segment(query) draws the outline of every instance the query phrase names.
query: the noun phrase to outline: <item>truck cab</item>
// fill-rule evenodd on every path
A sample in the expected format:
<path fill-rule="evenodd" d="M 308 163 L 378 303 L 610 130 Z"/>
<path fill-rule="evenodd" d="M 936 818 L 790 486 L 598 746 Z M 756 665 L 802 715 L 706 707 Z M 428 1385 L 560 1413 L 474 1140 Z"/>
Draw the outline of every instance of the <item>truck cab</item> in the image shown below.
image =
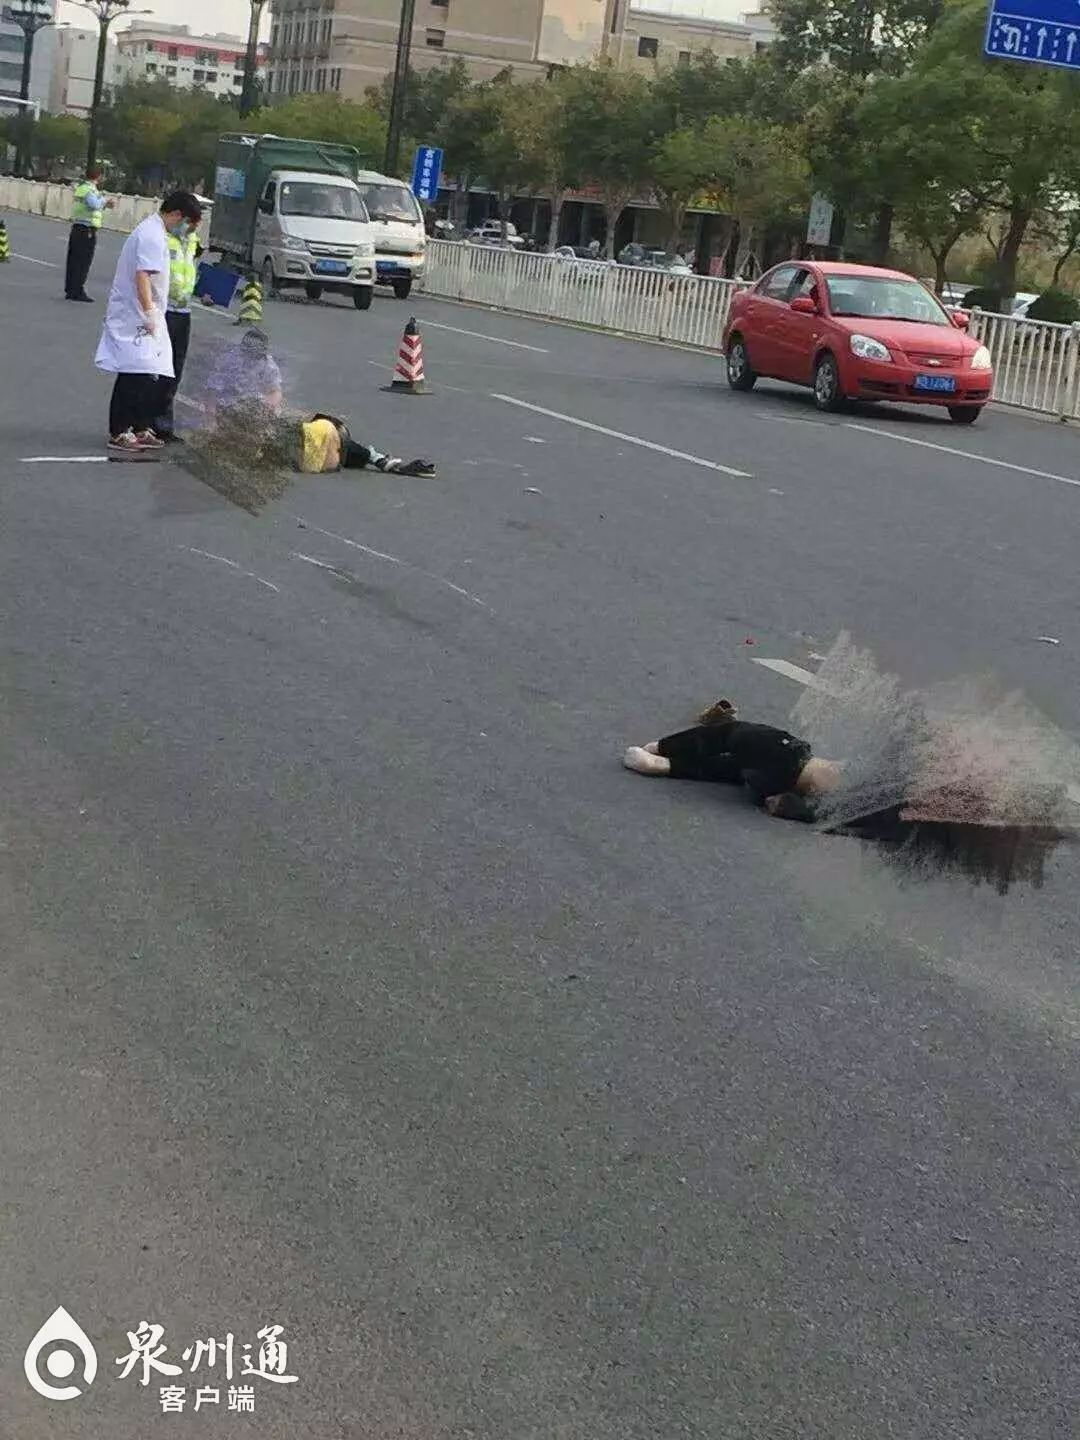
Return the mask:
<path fill-rule="evenodd" d="M 422 274 L 425 262 L 426 236 L 422 212 L 409 186 L 400 180 L 372 171 L 361 171 L 357 175 L 358 186 L 370 218 L 375 246 L 376 283 L 391 286 L 399 300 L 408 298 L 414 281 Z"/>
<path fill-rule="evenodd" d="M 302 285 L 311 299 L 318 299 L 325 290 L 352 294 L 357 309 L 369 309 L 374 292 L 375 243 L 364 202 L 355 182 L 343 175 L 274 169 L 266 179 L 258 199 L 252 243 L 252 263 L 262 274 L 265 288 L 273 290 Z"/>

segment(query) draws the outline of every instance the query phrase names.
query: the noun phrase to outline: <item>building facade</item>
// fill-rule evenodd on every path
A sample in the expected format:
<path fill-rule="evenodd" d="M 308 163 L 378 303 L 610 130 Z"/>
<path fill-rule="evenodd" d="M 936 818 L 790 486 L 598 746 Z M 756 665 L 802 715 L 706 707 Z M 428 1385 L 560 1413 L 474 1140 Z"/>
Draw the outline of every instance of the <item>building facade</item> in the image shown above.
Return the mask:
<path fill-rule="evenodd" d="M 509 66 L 521 78 L 546 75 L 552 65 L 565 65 L 607 54 L 622 19 L 623 0 L 417 0 L 412 39 L 411 66 L 419 72 L 461 58 L 475 81 L 488 80 Z M 270 96 L 334 90 L 351 99 L 360 99 L 368 88 L 379 84 L 394 68 L 402 0 L 272 0 L 272 21 L 267 86 Z"/>
<path fill-rule="evenodd" d="M 92 103 L 99 35 L 97 30 L 67 27 L 57 30 L 50 79 L 47 106 L 51 114 L 66 113 L 84 117 L 89 113 Z M 107 94 L 120 82 L 124 69 L 115 42 L 111 38 L 107 41 L 104 83 Z"/>
<path fill-rule="evenodd" d="M 24 33 L 10 19 L 12 8 L 19 8 L 16 0 L 14 7 L 10 4 L 0 4 L 0 102 L 6 97 L 16 98 L 20 97 L 25 40 Z M 45 109 L 48 104 L 50 81 L 56 37 L 55 27 L 49 26 L 38 31 L 34 39 L 31 68 L 29 99 Z M 0 103 L 0 113 L 11 113 L 10 107 Z M 55 16 L 55 0 L 50 9 Z"/>
<path fill-rule="evenodd" d="M 203 35 L 194 33 L 186 26 L 133 21 L 129 27 L 115 33 L 121 73 L 127 80 L 164 81 L 179 88 L 199 88 L 217 97 L 239 95 L 242 89 L 246 42 L 242 37 L 226 34 Z M 259 46 L 259 74 L 265 74 L 266 46 Z"/>
<path fill-rule="evenodd" d="M 629 6 L 613 46 L 613 57 L 619 66 L 653 74 L 659 68 L 690 63 L 695 55 L 708 51 L 720 59 L 745 59 L 767 46 L 775 32 L 767 18 L 760 13 L 742 14 L 730 19 L 716 19 L 686 0 L 682 4 L 662 11 L 654 10 L 647 4 Z"/>

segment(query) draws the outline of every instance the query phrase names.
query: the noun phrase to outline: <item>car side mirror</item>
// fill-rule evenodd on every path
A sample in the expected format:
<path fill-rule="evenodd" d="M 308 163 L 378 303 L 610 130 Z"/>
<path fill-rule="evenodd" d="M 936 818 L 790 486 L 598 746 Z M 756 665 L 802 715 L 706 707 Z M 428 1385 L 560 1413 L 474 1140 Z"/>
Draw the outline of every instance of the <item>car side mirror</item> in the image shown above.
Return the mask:
<path fill-rule="evenodd" d="M 968 330 L 970 323 L 970 316 L 968 312 L 961 310 L 952 310 L 950 314 L 951 321 L 956 328 L 963 330 Z"/>
<path fill-rule="evenodd" d="M 272 199 L 264 198 L 259 203 L 259 207 L 260 212 L 266 215 L 273 215 L 274 211 L 274 203 Z"/>
<path fill-rule="evenodd" d="M 790 303 L 790 307 L 793 312 L 806 315 L 817 315 L 819 312 L 818 307 L 814 301 L 808 296 L 796 296 Z"/>

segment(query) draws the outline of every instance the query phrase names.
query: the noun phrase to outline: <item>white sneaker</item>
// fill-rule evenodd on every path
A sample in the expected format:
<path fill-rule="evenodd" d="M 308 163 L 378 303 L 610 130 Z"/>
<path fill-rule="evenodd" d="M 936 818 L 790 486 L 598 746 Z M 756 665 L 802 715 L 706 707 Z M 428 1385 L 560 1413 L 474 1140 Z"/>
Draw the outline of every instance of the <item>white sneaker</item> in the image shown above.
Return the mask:
<path fill-rule="evenodd" d="M 631 746 L 626 751 L 623 758 L 624 768 L 643 774 L 668 774 L 670 770 L 670 763 L 666 757 L 651 753 L 642 746 Z"/>

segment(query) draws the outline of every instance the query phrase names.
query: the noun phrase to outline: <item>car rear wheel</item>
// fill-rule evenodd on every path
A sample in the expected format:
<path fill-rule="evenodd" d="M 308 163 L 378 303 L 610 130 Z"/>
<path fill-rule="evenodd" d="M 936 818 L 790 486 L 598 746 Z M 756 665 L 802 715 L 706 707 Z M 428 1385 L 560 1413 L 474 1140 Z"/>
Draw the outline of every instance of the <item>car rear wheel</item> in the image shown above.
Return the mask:
<path fill-rule="evenodd" d="M 736 391 L 745 392 L 750 391 L 754 386 L 758 377 L 751 367 L 745 343 L 741 336 L 736 335 L 730 340 L 727 353 L 727 377 L 730 388 Z"/>
<path fill-rule="evenodd" d="M 814 372 L 813 387 L 815 403 L 818 409 L 828 414 L 840 409 L 845 401 L 841 392 L 839 373 L 836 360 L 831 354 L 826 353 L 819 358 Z"/>
<path fill-rule="evenodd" d="M 970 425 L 977 421 L 981 412 L 981 406 L 951 406 L 948 411 L 950 418 L 955 424 Z"/>
<path fill-rule="evenodd" d="M 319 284 L 311 282 L 305 282 L 305 291 L 308 299 L 312 301 L 319 301 L 323 292 L 323 287 Z"/>

